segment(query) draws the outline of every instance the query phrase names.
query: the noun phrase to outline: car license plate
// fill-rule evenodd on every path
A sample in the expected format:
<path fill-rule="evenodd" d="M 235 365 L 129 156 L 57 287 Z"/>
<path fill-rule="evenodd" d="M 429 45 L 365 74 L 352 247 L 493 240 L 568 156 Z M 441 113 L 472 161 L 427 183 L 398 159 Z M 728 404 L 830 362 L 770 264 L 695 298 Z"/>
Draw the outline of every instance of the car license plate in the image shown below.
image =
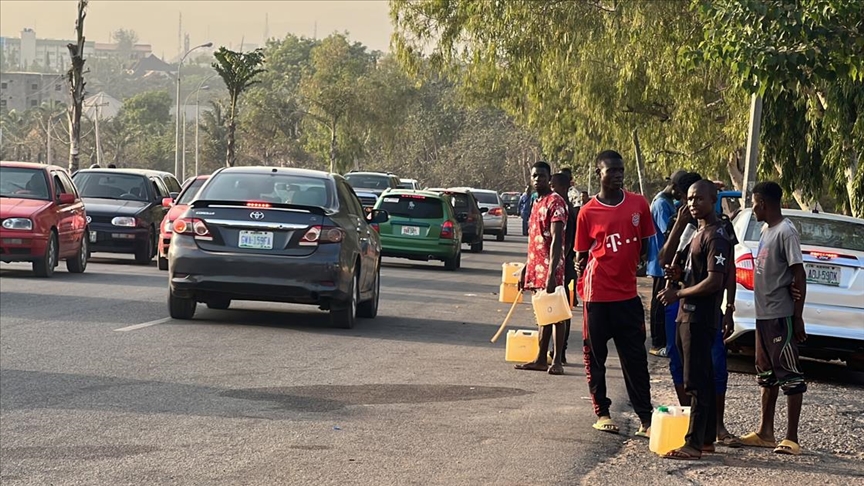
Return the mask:
<path fill-rule="evenodd" d="M 831 286 L 839 286 L 840 282 L 841 268 L 833 265 L 813 264 L 806 264 L 805 268 L 807 276 L 807 282 Z"/>
<path fill-rule="evenodd" d="M 402 226 L 402 235 L 411 236 L 419 236 L 420 232 L 420 228 L 419 227 L 411 226 Z"/>
<path fill-rule="evenodd" d="M 96 243 L 97 241 L 97 232 L 95 231 L 89 231 L 89 241 L 92 243 Z"/>
<path fill-rule="evenodd" d="M 239 236 L 239 248 L 256 249 L 273 249 L 273 232 L 247 231 L 240 231 Z"/>

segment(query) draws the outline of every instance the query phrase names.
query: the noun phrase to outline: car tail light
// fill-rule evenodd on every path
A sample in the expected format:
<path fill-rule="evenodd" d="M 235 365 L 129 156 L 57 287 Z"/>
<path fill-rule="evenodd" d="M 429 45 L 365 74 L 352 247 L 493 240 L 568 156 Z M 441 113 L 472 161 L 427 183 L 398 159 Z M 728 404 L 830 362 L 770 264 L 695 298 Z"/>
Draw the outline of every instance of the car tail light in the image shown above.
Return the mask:
<path fill-rule="evenodd" d="M 491 216 L 501 216 L 502 214 L 502 210 L 500 207 L 497 207 L 489 209 L 488 214 Z"/>
<path fill-rule="evenodd" d="M 182 218 L 173 222 L 173 232 L 192 236 L 197 239 L 206 240 L 213 240 L 212 236 L 206 224 L 203 220 L 195 218 Z"/>
<path fill-rule="evenodd" d="M 270 203 L 258 201 L 250 201 L 246 203 L 247 208 L 248 207 L 255 208 L 270 208 L 272 207 Z"/>
<path fill-rule="evenodd" d="M 735 263 L 736 265 L 736 282 L 741 285 L 746 289 L 752 291 L 754 287 L 755 262 L 751 253 L 748 252 L 737 258 Z"/>
<path fill-rule="evenodd" d="M 337 243 L 341 242 L 344 238 L 344 232 L 339 227 L 323 226 L 311 226 L 301 239 L 298 245 L 305 246 L 317 246 L 318 244 Z"/>
<path fill-rule="evenodd" d="M 441 231 L 439 236 L 444 239 L 454 239 L 454 229 L 452 221 L 445 221 L 442 225 Z"/>
<path fill-rule="evenodd" d="M 834 253 L 815 251 L 803 252 L 805 253 L 809 253 L 810 256 L 819 260 L 832 260 L 837 258 L 840 256 L 836 253 Z"/>

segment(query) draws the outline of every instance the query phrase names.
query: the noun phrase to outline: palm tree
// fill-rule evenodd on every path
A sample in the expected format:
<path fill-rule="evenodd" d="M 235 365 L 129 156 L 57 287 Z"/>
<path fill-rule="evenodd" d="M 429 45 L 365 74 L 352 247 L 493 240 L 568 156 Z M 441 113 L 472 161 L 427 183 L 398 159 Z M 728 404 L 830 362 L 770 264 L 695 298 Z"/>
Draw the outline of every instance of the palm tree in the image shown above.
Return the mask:
<path fill-rule="evenodd" d="M 235 165 L 235 138 L 237 114 L 237 106 L 239 98 L 249 87 L 257 83 L 254 78 L 265 70 L 261 67 L 264 62 L 264 52 L 262 48 L 246 53 L 232 51 L 221 47 L 214 55 L 217 60 L 212 65 L 222 79 L 229 92 L 229 108 L 227 128 L 226 166 L 230 167 Z"/>

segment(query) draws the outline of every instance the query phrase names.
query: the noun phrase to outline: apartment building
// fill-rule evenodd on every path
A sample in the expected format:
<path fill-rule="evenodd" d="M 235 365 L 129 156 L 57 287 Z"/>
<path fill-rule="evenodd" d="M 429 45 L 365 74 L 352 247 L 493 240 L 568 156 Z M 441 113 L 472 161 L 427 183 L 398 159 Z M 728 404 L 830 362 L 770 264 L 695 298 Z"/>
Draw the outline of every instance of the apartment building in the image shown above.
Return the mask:
<path fill-rule="evenodd" d="M 70 40 L 46 39 L 37 38 L 34 29 L 23 29 L 19 38 L 9 37 L 0 37 L 0 54 L 3 58 L 3 64 L 8 71 L 64 72 L 70 68 L 70 58 L 67 45 L 76 41 Z M 92 41 L 85 41 L 84 48 L 84 58 L 105 58 L 122 56 L 132 63 L 148 56 L 153 51 L 150 44 L 134 44 L 129 52 L 121 49 L 119 44 L 105 43 L 99 43 Z"/>
<path fill-rule="evenodd" d="M 50 74 L 27 72 L 0 72 L 0 112 L 5 113 L 14 110 L 21 112 L 31 108 L 37 107 L 45 103 L 52 105 L 58 104 L 63 105 L 68 104 L 69 94 L 65 79 L 62 74 Z"/>

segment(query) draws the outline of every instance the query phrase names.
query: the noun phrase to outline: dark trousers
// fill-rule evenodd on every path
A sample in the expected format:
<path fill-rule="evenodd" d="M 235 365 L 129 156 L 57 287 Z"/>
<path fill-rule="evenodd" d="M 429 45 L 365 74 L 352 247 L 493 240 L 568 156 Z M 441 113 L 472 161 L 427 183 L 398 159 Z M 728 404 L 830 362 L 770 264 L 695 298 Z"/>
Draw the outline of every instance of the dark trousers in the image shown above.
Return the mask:
<path fill-rule="evenodd" d="M 528 233 L 529 218 L 527 218 L 523 216 L 522 219 L 522 235 L 527 237 Z"/>
<path fill-rule="evenodd" d="M 569 304 L 573 306 L 575 301 L 579 301 L 575 291 L 575 281 L 576 277 L 575 270 L 575 266 L 568 262 L 564 263 L 568 265 L 565 269 L 565 280 L 564 285 Z M 568 319 L 564 321 L 565 327 L 564 341 L 562 351 L 565 354 L 561 355 L 566 357 L 566 352 L 568 345 L 572 319 Z M 574 292 L 571 300 L 569 289 L 571 282 L 574 284 Z M 573 267 L 572 274 L 569 272 L 570 267 Z M 554 347 L 551 352 L 554 358 Z"/>
<path fill-rule="evenodd" d="M 662 277 L 653 277 L 653 283 L 650 316 L 651 348 L 665 348 L 667 344 L 667 338 L 665 322 L 665 307 L 657 297 L 658 293 L 666 287 L 666 279 Z"/>
<path fill-rule="evenodd" d="M 650 425 L 652 410 L 650 395 L 650 382 L 645 344 L 646 336 L 643 304 L 638 297 L 630 300 L 617 302 L 584 302 L 583 323 L 583 335 L 584 339 L 583 354 L 587 379 L 596 416 L 608 416 L 611 402 L 607 395 L 606 378 L 606 361 L 608 354 L 608 340 L 613 339 L 618 353 L 629 399 L 636 413 L 644 425 Z"/>
<path fill-rule="evenodd" d="M 692 323 L 678 322 L 676 342 L 682 358 L 684 385 L 686 393 L 691 397 L 690 425 L 685 439 L 688 446 L 699 451 L 703 445 L 715 443 L 716 437 L 716 426 L 717 416 L 712 355 L 712 347 L 717 331 L 715 325 L 707 325 L 700 323 Z"/>

